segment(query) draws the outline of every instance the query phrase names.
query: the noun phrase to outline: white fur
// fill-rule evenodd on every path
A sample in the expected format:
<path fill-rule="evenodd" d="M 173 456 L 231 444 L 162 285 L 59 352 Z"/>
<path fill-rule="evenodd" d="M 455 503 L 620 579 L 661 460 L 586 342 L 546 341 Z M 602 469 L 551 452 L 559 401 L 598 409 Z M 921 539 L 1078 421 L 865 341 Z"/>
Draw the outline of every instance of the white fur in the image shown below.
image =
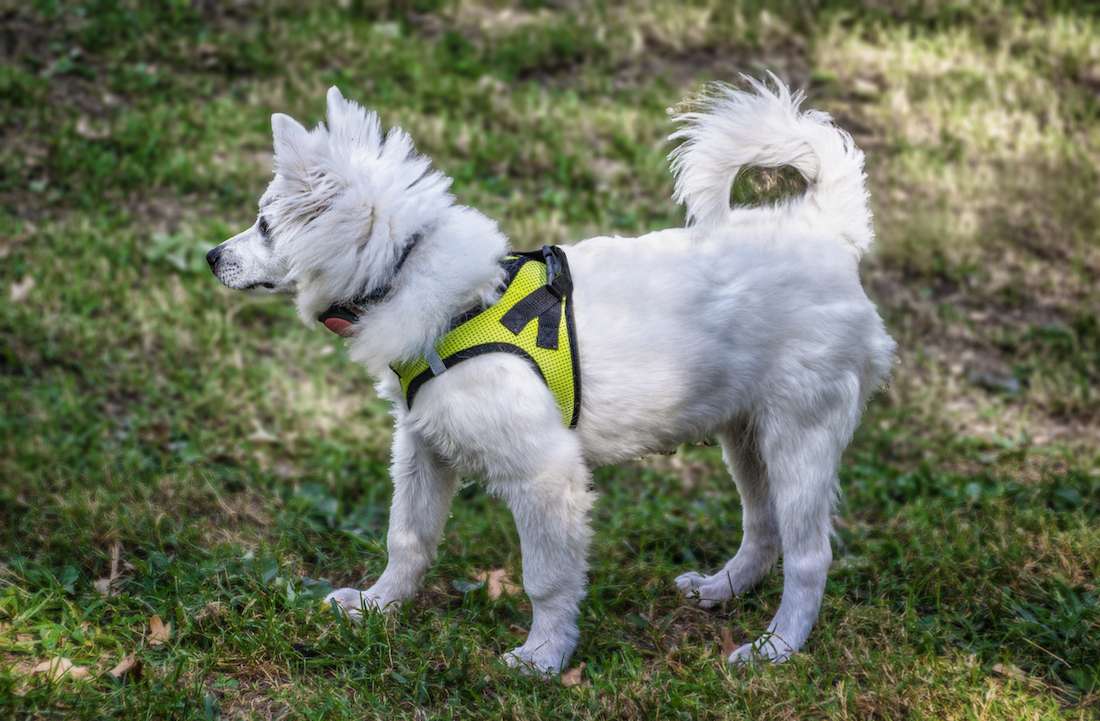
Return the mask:
<path fill-rule="evenodd" d="M 857 148 L 849 134 L 832 125 L 829 114 L 817 110 L 799 111 L 804 94 L 792 92 L 772 74 L 773 90 L 763 82 L 743 75 L 743 79 L 755 92 L 747 93 L 717 83 L 699 100 L 704 110 L 681 114 L 675 119 L 684 126 L 670 137 L 684 142 L 670 155 L 676 178 L 674 199 L 686 205 L 689 220 L 706 232 L 711 228 L 740 223 L 743 215 L 759 215 L 762 209 L 730 210 L 729 197 L 733 180 L 743 167 L 794 167 L 810 183 L 805 196 L 763 210 L 790 222 L 801 222 L 805 229 L 847 241 L 859 255 L 868 250 L 874 239 L 863 168 L 863 153 Z"/>
<path fill-rule="evenodd" d="M 295 290 L 305 321 L 333 302 L 394 280 L 394 292 L 354 324 L 350 353 L 380 379 L 378 392 L 392 402 L 395 421 L 388 567 L 367 590 L 341 589 L 330 597 L 353 616 L 412 597 L 435 553 L 459 474 L 478 475 L 514 512 L 524 559 L 523 582 L 533 606 L 534 620 L 526 643 L 505 655 L 506 662 L 548 673 L 564 668 L 576 646 L 578 605 L 584 594 L 592 490 L 589 469 L 705 437 L 718 437 L 744 503 L 744 533 L 738 553 L 716 574 L 685 573 L 675 581 L 683 593 L 708 606 L 751 588 L 784 555 L 784 591 L 778 612 L 759 642 L 735 650 L 729 660 L 785 659 L 804 643 L 817 617 L 831 556 L 829 538 L 838 464 L 869 395 L 887 377 L 895 346 L 859 283 L 857 257 L 872 241 L 860 152 L 822 113 L 798 111 L 799 99 L 773 78 L 774 90 L 754 81 L 750 93 L 720 87 L 701 111 L 680 117 L 682 145 L 673 153 L 678 199 L 686 204 L 693 225 L 632 238 L 597 237 L 566 248 L 573 276 L 582 387 L 581 419 L 575 431 L 564 428 L 552 394 L 521 359 L 507 354 L 487 355 L 462 363 L 424 385 L 409 411 L 388 363 L 419 354 L 442 332 L 449 317 L 476 298 L 492 300 L 507 242 L 486 216 L 452 203 L 444 176 L 432 172 L 426 185 L 405 188 L 428 167 L 398 130 L 389 133 L 401 153 L 382 148 L 377 118 L 330 91 L 329 127 L 308 131 L 284 116 L 274 118 L 277 174 L 261 203 L 272 227 L 270 250 L 258 251 L 254 228 L 226 242 L 223 262 L 249 268 L 247 285 L 261 278 L 279 290 Z M 807 196 L 772 207 L 728 209 L 732 176 L 749 164 L 797 167 L 809 181 Z M 393 266 L 412 232 L 425 235 L 394 279 Z"/>

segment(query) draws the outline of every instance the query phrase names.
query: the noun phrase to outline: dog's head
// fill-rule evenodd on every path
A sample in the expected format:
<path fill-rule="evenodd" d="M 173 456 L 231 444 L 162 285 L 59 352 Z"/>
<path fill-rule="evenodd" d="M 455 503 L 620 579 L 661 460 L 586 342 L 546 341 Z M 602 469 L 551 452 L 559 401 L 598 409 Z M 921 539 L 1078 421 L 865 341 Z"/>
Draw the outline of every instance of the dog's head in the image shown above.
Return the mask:
<path fill-rule="evenodd" d="M 328 306 L 347 302 L 388 285 L 407 246 L 417 234 L 427 232 L 452 204 L 449 178 L 431 168 L 429 159 L 417 154 L 408 135 L 396 127 L 383 134 L 377 115 L 344 98 L 334 86 L 327 95 L 327 121 L 309 131 L 288 115 L 273 114 L 274 177 L 260 199 L 256 221 L 252 226 L 213 248 L 206 257 L 215 276 L 230 289 L 294 294 L 302 320 L 312 321 Z"/>

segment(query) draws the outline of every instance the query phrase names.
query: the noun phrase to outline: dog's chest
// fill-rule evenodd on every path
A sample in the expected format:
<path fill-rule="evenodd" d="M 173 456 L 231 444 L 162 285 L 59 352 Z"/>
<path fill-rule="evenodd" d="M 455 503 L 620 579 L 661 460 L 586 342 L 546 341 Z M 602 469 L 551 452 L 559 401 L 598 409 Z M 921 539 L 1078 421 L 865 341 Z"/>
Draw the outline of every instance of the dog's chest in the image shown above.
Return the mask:
<path fill-rule="evenodd" d="M 561 411 L 553 394 L 526 361 L 506 353 L 482 355 L 454 367 L 425 385 L 411 410 L 407 409 L 398 383 L 387 380 L 379 386 L 379 392 L 394 404 L 397 422 L 413 431 L 439 459 L 463 475 L 477 477 L 493 483 L 512 481 L 530 476 L 556 455 L 574 453 L 577 442 L 576 434 L 563 424 Z"/>

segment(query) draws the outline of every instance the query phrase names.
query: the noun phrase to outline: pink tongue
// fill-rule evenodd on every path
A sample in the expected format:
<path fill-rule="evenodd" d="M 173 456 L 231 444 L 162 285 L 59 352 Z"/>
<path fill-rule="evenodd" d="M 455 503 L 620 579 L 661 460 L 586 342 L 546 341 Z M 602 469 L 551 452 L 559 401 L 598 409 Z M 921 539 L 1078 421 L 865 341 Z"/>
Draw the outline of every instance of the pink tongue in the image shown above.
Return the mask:
<path fill-rule="evenodd" d="M 340 336 L 347 337 L 350 333 L 352 323 L 344 319 L 336 317 L 331 317 L 324 320 L 323 322 L 326 328 Z"/>

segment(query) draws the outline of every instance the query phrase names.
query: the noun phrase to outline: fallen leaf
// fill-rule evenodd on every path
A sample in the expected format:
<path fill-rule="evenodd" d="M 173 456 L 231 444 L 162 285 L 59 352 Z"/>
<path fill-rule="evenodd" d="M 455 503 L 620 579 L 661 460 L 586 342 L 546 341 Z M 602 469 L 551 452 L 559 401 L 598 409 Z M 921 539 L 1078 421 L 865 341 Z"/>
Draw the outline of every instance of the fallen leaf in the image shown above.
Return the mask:
<path fill-rule="evenodd" d="M 10 299 L 13 303 L 19 303 L 25 300 L 36 284 L 34 278 L 30 276 L 27 276 L 11 284 L 9 293 Z"/>
<path fill-rule="evenodd" d="M 579 685 L 583 682 L 583 671 L 586 665 L 583 661 L 577 666 L 569 669 L 561 674 L 561 682 L 564 687 L 573 687 Z"/>
<path fill-rule="evenodd" d="M 731 630 L 727 627 L 722 627 L 720 632 L 721 640 L 721 648 L 723 657 L 728 659 L 731 654 L 737 649 L 737 645 L 734 643 Z"/>
<path fill-rule="evenodd" d="M 41 662 L 32 669 L 33 674 L 44 673 L 52 681 L 56 681 L 67 676 L 75 680 L 79 680 L 88 677 L 89 673 L 87 667 L 79 666 L 74 665 L 70 659 L 63 657 L 60 657 Z"/>
<path fill-rule="evenodd" d="M 200 623 L 208 619 L 221 617 L 225 613 L 225 609 L 222 603 L 216 601 L 212 601 L 205 604 L 203 608 L 194 617 L 195 622 Z"/>
<path fill-rule="evenodd" d="M 116 541 L 112 546 L 111 553 L 111 563 L 108 577 L 97 579 L 94 583 L 94 587 L 101 595 L 108 596 L 114 595 L 113 586 L 120 576 L 120 561 L 121 547 L 120 543 Z"/>
<path fill-rule="evenodd" d="M 1027 681 L 1027 674 L 1021 669 L 1015 665 L 998 663 L 993 665 L 992 670 L 996 674 L 1005 676 L 1020 681 Z"/>
<path fill-rule="evenodd" d="M 1028 675 L 1024 670 L 1013 664 L 1007 664 L 997 663 L 992 666 L 992 671 L 996 674 L 1009 678 L 1019 683 L 1035 688 L 1048 688 L 1048 685 L 1038 678 Z"/>
<path fill-rule="evenodd" d="M 121 659 L 108 673 L 115 678 L 120 678 L 134 669 L 139 664 L 134 654 L 128 654 Z"/>
<path fill-rule="evenodd" d="M 466 594 L 477 590 L 485 586 L 484 581 L 473 582 L 462 579 L 456 579 L 452 581 L 452 587 L 461 593 Z"/>
<path fill-rule="evenodd" d="M 254 428 L 253 433 L 248 436 L 249 440 L 255 443 L 273 444 L 278 442 L 278 437 L 263 427 L 256 421 L 253 422 Z"/>
<path fill-rule="evenodd" d="M 119 577 L 120 573 L 119 569 L 121 554 L 121 546 L 120 542 L 116 541 L 112 544 L 111 555 L 110 577 L 113 579 Z"/>
<path fill-rule="evenodd" d="M 487 592 L 490 599 L 497 599 L 502 595 L 513 595 L 517 593 L 521 590 L 519 586 L 511 581 L 505 569 L 495 569 L 478 574 L 476 578 L 487 585 Z"/>
<path fill-rule="evenodd" d="M 150 633 L 148 638 L 151 646 L 161 645 L 170 639 L 171 635 L 171 624 L 165 624 L 158 615 L 153 615 L 149 620 Z"/>

